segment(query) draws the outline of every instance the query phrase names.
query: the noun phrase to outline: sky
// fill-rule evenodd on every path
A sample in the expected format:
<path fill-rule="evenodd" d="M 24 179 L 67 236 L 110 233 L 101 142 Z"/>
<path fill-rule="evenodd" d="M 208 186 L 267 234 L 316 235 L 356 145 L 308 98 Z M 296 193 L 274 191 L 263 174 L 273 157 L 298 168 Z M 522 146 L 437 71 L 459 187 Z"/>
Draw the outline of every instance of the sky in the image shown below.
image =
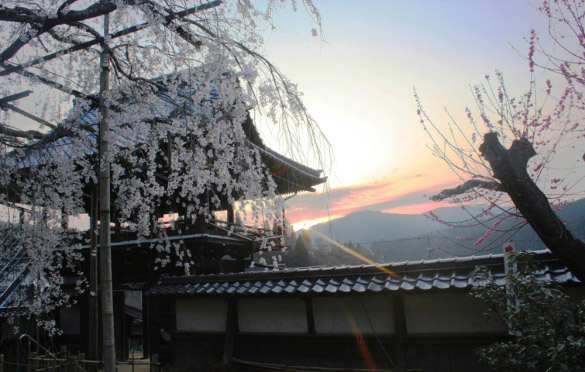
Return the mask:
<path fill-rule="evenodd" d="M 430 142 L 419 120 L 413 93 L 415 88 L 426 110 L 437 123 L 447 122 L 445 107 L 457 118 L 464 118 L 464 107 L 474 105 L 470 86 L 482 82 L 486 74 L 493 75 L 496 69 L 503 71 L 509 89 L 515 94 L 524 93 L 530 80 L 526 61 L 519 54 L 528 50 L 526 39 L 533 27 L 539 32 L 546 31 L 546 19 L 527 0 L 314 0 L 322 15 L 322 32 L 317 38 L 311 35 L 312 26 L 301 9 L 296 13 L 286 9 L 276 17 L 274 30 L 266 31 L 264 54 L 303 91 L 304 103 L 331 143 L 334 160 L 326 175 L 329 179 L 328 185 L 317 192 L 300 194 L 287 201 L 287 218 L 297 229 L 364 209 L 394 213 L 420 213 L 447 205 L 430 201 L 428 197 L 447 187 L 455 186 L 461 181 L 440 159 L 434 158 L 427 146 Z"/>
<path fill-rule="evenodd" d="M 454 186 L 462 181 L 440 160 L 434 157 L 428 147 L 430 140 L 420 124 L 413 92 L 415 88 L 427 112 L 438 123 L 447 123 L 446 107 L 456 118 L 465 123 L 465 106 L 474 106 L 470 85 L 482 82 L 486 74 L 493 75 L 496 68 L 504 73 L 508 88 L 515 94 L 524 93 L 530 80 L 526 61 L 520 55 L 528 49 L 525 39 L 534 27 L 540 35 L 546 32 L 546 20 L 528 0 L 313 0 L 322 17 L 322 30 L 315 38 L 311 31 L 314 27 L 298 0 L 299 11 L 293 13 L 289 0 L 275 16 L 275 29 L 266 29 L 264 55 L 298 86 L 306 106 L 330 142 L 333 155 L 332 164 L 304 163 L 317 169 L 324 168 L 329 181 L 314 193 L 302 193 L 287 200 L 286 216 L 297 229 L 362 210 L 369 210 L 393 213 L 419 213 L 449 205 L 445 202 L 430 202 L 429 197 L 448 187 Z M 278 139 L 271 138 L 270 131 L 261 133 L 270 147 L 280 151 Z"/>

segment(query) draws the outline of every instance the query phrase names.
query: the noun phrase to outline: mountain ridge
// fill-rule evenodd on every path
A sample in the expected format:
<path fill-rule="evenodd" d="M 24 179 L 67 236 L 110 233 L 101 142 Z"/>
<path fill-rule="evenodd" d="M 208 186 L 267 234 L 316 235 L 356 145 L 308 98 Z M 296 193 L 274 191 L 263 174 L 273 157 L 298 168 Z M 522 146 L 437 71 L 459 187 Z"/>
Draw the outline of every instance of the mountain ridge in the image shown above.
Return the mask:
<path fill-rule="evenodd" d="M 472 255 L 494 253 L 500 253 L 502 244 L 510 238 L 514 240 L 518 249 L 525 250 L 536 250 L 546 248 L 532 228 L 528 225 L 512 235 L 507 232 L 522 223 L 522 219 L 512 218 L 502 221 L 494 232 L 486 234 L 496 220 L 473 224 L 467 227 L 451 227 L 433 220 L 421 214 L 400 214 L 366 210 L 353 212 L 345 216 L 328 222 L 315 225 L 306 230 L 315 249 L 329 244 L 318 235 L 330 236 L 335 240 L 345 244 L 358 244 L 371 250 L 378 260 L 390 261 Z M 585 238 L 585 198 L 566 203 L 558 214 L 566 223 L 575 236 L 581 239 Z M 442 220 L 452 222 L 467 220 L 470 216 L 481 212 L 482 206 L 472 207 L 469 213 L 458 206 L 437 208 L 431 211 Z"/>

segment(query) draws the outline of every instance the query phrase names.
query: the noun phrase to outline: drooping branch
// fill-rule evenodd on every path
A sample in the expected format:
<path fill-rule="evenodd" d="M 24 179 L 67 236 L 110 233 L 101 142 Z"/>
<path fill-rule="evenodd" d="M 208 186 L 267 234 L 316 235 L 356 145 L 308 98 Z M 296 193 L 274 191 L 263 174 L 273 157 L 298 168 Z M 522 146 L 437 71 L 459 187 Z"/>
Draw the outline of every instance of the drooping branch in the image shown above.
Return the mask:
<path fill-rule="evenodd" d="M 479 148 L 482 155 L 489 163 L 494 175 L 501 183 L 518 210 L 535 231 L 544 243 L 581 281 L 585 281 L 585 243 L 575 238 L 555 213 L 551 207 L 548 199 L 528 174 L 527 163 L 536 153 L 531 143 L 526 139 L 514 140 L 510 148 L 506 149 L 500 142 L 496 132 L 485 133 L 483 144 Z"/>
<path fill-rule="evenodd" d="M 209 0 L 175 3 L 171 1 L 155 2 L 163 5 L 159 14 L 150 14 L 144 5 L 148 0 L 102 0 L 126 7 L 124 17 L 115 17 L 114 34 L 92 30 L 99 22 L 74 21 L 53 27 L 39 34 L 41 24 L 24 22 L 7 26 L 18 33 L 0 48 L 0 52 L 22 35 L 24 47 L 0 64 L 0 77 L 16 72 L 32 79 L 33 87 L 40 83 L 94 102 L 75 102 L 66 122 L 41 137 L 44 128 L 32 133 L 13 133 L 24 137 L 0 135 L 0 142 L 14 141 L 23 150 L 7 156 L 34 156 L 31 171 L 43 176 L 42 183 L 19 172 L 15 182 L 4 176 L 0 194 L 12 195 L 22 190 L 30 190 L 26 201 L 52 211 L 49 215 L 39 217 L 39 224 L 64 227 L 63 217 L 90 209 L 87 196 L 81 195 L 86 185 L 96 183 L 96 120 L 107 122 L 106 115 L 96 116 L 97 95 L 89 96 L 82 91 L 91 89 L 97 46 L 107 40 L 113 51 L 126 45 L 133 54 L 119 60 L 104 58 L 99 65 L 104 69 L 112 64 L 124 75 L 110 94 L 100 96 L 112 112 L 112 132 L 102 129 L 101 133 L 112 140 L 113 151 L 104 151 L 107 160 L 115 165 L 112 189 L 117 192 L 116 216 L 139 236 L 162 234 L 156 218 L 167 210 L 176 210 L 187 220 L 192 206 L 203 215 L 211 202 L 220 207 L 244 197 L 274 197 L 277 188 L 264 169 L 264 154 L 242 143 L 248 138 L 237 122 L 249 109 L 250 93 L 239 87 L 240 81 L 215 87 L 233 67 L 230 58 L 240 58 L 250 84 L 263 79 L 261 66 L 250 63 L 237 51 L 216 69 L 207 67 L 219 49 L 234 45 L 228 40 L 242 31 L 240 22 L 232 18 L 232 9 L 244 17 L 245 31 L 258 35 L 252 18 L 263 15 L 246 7 L 230 4 L 229 13 L 208 11 L 198 19 L 223 38 L 213 40 L 184 22 L 186 14 L 217 6 L 223 2 Z M 62 19 L 74 9 L 84 8 L 99 1 L 57 0 L 50 7 L 50 17 Z M 29 16 L 46 17 L 40 2 L 30 1 L 9 6 L 25 6 L 38 13 Z M 61 242 L 60 229 L 50 229 L 56 231 L 53 241 L 43 236 L 49 253 Z M 168 79 L 159 76 L 167 60 L 179 74 Z M 300 104 L 281 108 L 284 114 L 296 119 Z M 111 39 L 149 28 L 157 29 L 151 33 L 136 34 L 125 41 Z M 53 142 L 62 129 L 69 130 L 72 140 Z M 201 70 L 209 78 L 202 90 L 192 78 L 199 78 Z M 173 196 L 172 206 L 160 208 L 165 195 Z M 202 42 L 209 46 L 202 55 L 194 49 Z M 82 58 L 60 58 L 80 50 Z M 11 162 L 2 175 L 21 166 Z M 175 202 L 174 195 L 180 194 L 185 202 L 182 206 Z M 169 165 L 162 174 L 157 171 L 165 161 Z M 248 71 L 259 70 L 260 79 Z M 149 20 L 142 24 L 135 24 L 135 19 Z M 186 50 L 181 38 L 191 44 Z M 267 94 L 267 105 L 274 99 Z M 274 84 L 279 94 L 283 87 Z M 35 221 L 25 224 L 36 228 Z M 296 99 L 296 89 L 289 89 Z M 95 248 L 95 234 L 90 234 Z M 97 232 L 97 224 L 89 229 Z M 95 221 L 97 213 L 90 213 Z M 157 88 L 144 87 L 147 83 Z"/>
<path fill-rule="evenodd" d="M 145 0 L 145 3 L 149 11 L 158 16 L 165 17 L 165 20 L 162 25 L 173 32 L 177 33 L 181 38 L 198 49 L 202 46 L 202 42 L 198 40 L 187 30 L 181 26 L 173 22 L 175 18 L 167 18 L 175 13 L 171 9 L 165 8 L 164 9 L 152 1 Z M 166 12 L 166 17 L 162 12 Z"/>
<path fill-rule="evenodd" d="M 480 180 L 476 179 L 472 179 L 454 188 L 444 189 L 438 194 L 431 197 L 432 201 L 440 201 L 450 197 L 460 195 L 466 192 L 475 188 L 479 188 L 496 191 L 506 192 L 506 188 L 500 183 L 495 181 Z"/>

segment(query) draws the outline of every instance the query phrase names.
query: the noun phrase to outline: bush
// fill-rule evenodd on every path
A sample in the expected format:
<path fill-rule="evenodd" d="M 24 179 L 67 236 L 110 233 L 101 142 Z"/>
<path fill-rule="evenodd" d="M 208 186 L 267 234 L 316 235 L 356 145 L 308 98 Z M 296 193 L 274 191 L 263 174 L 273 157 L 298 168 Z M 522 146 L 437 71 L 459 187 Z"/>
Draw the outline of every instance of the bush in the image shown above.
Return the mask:
<path fill-rule="evenodd" d="M 480 285 L 472 290 L 472 295 L 486 303 L 489 309 L 485 315 L 506 325 L 514 336 L 513 340 L 495 343 L 479 350 L 480 358 L 499 371 L 585 371 L 585 301 L 579 304 L 572 302 L 558 282 L 544 280 L 537 275 L 539 268 L 532 256 L 526 253 L 512 254 L 510 259 L 511 265 L 518 265 L 516 273 L 509 272 L 506 277 L 508 292 L 505 287 L 494 284 L 491 272 L 485 267 L 478 267 L 474 273 L 474 278 Z"/>

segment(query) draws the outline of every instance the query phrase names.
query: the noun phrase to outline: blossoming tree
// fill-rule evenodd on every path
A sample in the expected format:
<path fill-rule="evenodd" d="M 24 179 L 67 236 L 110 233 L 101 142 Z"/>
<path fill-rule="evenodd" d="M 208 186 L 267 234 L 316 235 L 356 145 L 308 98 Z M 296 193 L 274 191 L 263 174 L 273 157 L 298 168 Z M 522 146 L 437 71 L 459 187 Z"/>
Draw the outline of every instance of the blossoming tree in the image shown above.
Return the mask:
<path fill-rule="evenodd" d="M 449 199 L 464 205 L 471 201 L 479 201 L 486 206 L 479 215 L 473 214 L 469 220 L 486 225 L 487 233 L 475 243 L 479 243 L 494 231 L 501 231 L 502 221 L 513 221 L 506 226 L 515 225 L 507 232 L 510 237 L 528 222 L 543 242 L 580 280 L 585 280 L 585 243 L 574 237 L 554 211 L 567 198 L 583 195 L 583 176 L 579 171 L 582 167 L 582 141 L 585 129 L 582 119 L 585 112 L 584 88 L 585 84 L 584 54 L 585 48 L 585 1 L 551 1 L 545 0 L 538 9 L 549 19 L 549 35 L 554 45 L 554 53 L 542 46 L 536 33 L 532 31 L 528 40 L 529 50 L 526 56 L 532 78 L 528 92 L 517 98 L 511 96 L 505 86 L 502 72 L 496 72 L 497 80 L 494 84 L 487 75 L 485 83 L 473 88 L 477 111 L 466 109 L 469 125 L 461 125 L 452 117 L 446 130 L 435 124 L 424 110 L 418 97 L 419 115 L 433 142 L 432 149 L 435 155 L 444 160 L 463 181 L 458 187 L 444 190 L 432 199 L 437 200 Z M 564 81 L 564 88 L 556 93 L 549 79 L 543 87 L 538 84 L 536 71 L 545 70 Z"/>
<path fill-rule="evenodd" d="M 272 14 L 282 6 L 278 1 L 268 1 L 265 8 L 259 9 L 249 0 L 220 1 L 181 0 L 172 2 L 152 0 L 84 1 L 68 0 L 37 0 L 28 2 L 6 1 L 0 6 L 0 30 L 3 40 L 0 52 L 0 104 L 4 110 L 0 126 L 0 202 L 3 206 L 2 255 L 6 258 L 18 253 L 27 257 L 29 274 L 37 288 L 35 297 L 15 301 L 42 322 L 41 314 L 71 300 L 60 288 L 60 272 L 66 268 L 78 274 L 79 237 L 68 228 L 68 220 L 87 211 L 88 182 L 100 186 L 100 228 L 101 290 L 106 371 L 115 370 L 110 264 L 108 257 L 111 215 L 142 238 L 164 234 L 156 223 L 161 202 L 172 203 L 179 196 L 185 210 L 200 211 L 211 204 L 240 202 L 241 213 L 249 213 L 248 220 L 259 220 L 260 213 L 267 218 L 265 207 L 276 200 L 274 185 L 262 164 L 258 150 L 249 144 L 241 124 L 250 118 L 251 110 L 273 121 L 287 142 L 309 144 L 318 158 L 327 143 L 318 127 L 306 110 L 294 85 L 258 51 L 262 46 L 262 28 L 272 26 Z M 302 6 L 314 23 L 313 35 L 320 29 L 320 15 L 310 0 L 293 1 L 292 7 Z M 154 247 L 189 265 L 189 260 L 179 246 L 162 243 Z M 92 238 L 96 235 L 97 223 L 91 226 Z M 167 172 L 161 177 L 161 163 L 165 164 Z M 80 280 L 76 285 L 80 291 L 85 284 Z M 117 196 L 110 203 L 110 191 Z"/>

